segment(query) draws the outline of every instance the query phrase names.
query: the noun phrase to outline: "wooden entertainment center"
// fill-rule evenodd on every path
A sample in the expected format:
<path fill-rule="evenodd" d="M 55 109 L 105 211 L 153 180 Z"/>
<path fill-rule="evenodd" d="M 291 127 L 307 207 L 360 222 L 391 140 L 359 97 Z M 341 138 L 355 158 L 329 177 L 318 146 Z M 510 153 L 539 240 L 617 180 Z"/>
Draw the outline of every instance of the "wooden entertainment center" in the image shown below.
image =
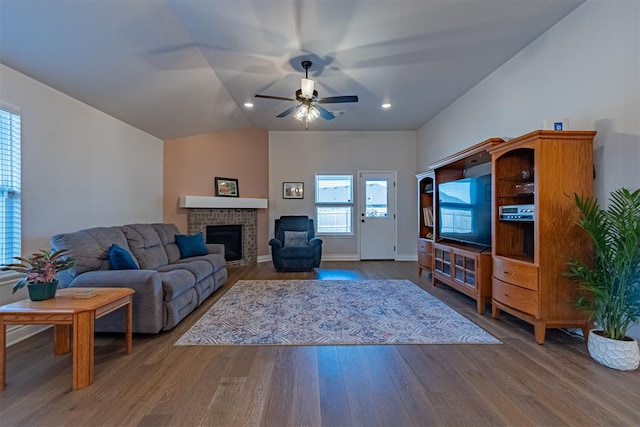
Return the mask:
<path fill-rule="evenodd" d="M 430 165 L 430 172 L 417 175 L 419 182 L 418 188 L 422 191 L 423 181 L 433 178 L 433 189 L 431 197 L 425 197 L 421 191 L 419 202 L 420 218 L 423 225 L 423 212 L 425 207 L 430 207 L 433 212 L 432 238 L 427 247 L 431 247 L 431 252 L 421 257 L 431 264 L 423 265 L 419 262 L 419 273 L 423 268 L 430 268 L 432 272 L 433 284 L 443 283 L 477 300 L 477 312 L 483 315 L 487 303 L 491 297 L 491 248 L 445 240 L 439 235 L 438 226 L 438 186 L 446 182 L 457 180 L 466 177 L 468 172 L 474 168 L 489 166 L 491 159 L 488 149 L 504 141 L 499 138 L 491 138 Z M 422 225 L 419 240 L 424 239 Z"/>
<path fill-rule="evenodd" d="M 475 299 L 478 313 L 483 314 L 488 300 L 492 302 L 492 317 L 497 318 L 504 311 L 533 325 L 536 343 L 543 344 L 547 328 L 578 327 L 587 333 L 588 319 L 573 303 L 578 291 L 578 284 L 563 276 L 568 261 L 572 258 L 589 256 L 590 246 L 586 235 L 576 223 L 579 214 L 572 195 L 588 196 L 593 194 L 593 145 L 594 131 L 553 131 L 539 130 L 507 141 L 497 138 L 489 139 L 430 165 L 430 171 L 416 175 L 418 182 L 419 229 L 418 246 L 419 274 L 425 268 L 432 270 L 433 284 L 443 283 Z M 491 247 L 481 246 L 448 240 L 440 236 L 438 224 L 439 184 L 473 175 L 474 168 L 487 169 L 491 165 L 491 216 L 492 230 Z M 433 213 L 431 225 L 424 217 L 426 208 Z"/>

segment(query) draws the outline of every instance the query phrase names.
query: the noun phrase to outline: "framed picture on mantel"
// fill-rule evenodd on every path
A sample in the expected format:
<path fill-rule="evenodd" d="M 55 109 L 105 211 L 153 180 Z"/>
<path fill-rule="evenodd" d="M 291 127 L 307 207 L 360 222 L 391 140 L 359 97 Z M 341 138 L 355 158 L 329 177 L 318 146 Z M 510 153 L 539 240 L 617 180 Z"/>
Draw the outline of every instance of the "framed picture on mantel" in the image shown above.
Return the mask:
<path fill-rule="evenodd" d="M 239 192 L 238 179 L 230 178 L 215 177 L 215 197 L 239 197 Z"/>

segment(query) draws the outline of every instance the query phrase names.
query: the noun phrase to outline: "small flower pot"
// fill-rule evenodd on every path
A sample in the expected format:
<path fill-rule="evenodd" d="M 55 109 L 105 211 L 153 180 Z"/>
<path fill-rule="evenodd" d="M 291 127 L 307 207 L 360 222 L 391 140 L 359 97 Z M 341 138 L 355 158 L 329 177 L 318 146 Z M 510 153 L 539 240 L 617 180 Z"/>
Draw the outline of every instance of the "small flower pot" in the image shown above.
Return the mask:
<path fill-rule="evenodd" d="M 637 369 L 640 365 L 640 352 L 637 341 L 629 338 L 628 340 L 616 340 L 608 338 L 600 334 L 601 330 L 589 330 L 588 347 L 589 353 L 594 360 L 603 365 L 615 369 L 629 371 Z"/>
<path fill-rule="evenodd" d="M 58 285 L 58 280 L 49 283 L 33 284 L 27 284 L 29 296 L 32 301 L 40 301 L 50 299 L 55 297 Z"/>

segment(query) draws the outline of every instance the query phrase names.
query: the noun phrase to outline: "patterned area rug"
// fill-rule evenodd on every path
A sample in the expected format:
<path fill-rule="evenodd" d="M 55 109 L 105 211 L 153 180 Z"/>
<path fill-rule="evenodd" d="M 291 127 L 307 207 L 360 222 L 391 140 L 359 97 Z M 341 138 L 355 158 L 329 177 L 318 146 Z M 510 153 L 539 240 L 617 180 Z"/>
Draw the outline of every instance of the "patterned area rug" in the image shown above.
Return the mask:
<path fill-rule="evenodd" d="M 177 341 L 175 345 L 337 345 L 360 344 L 440 344 L 471 343 L 500 344 L 497 339 L 408 280 L 256 280 L 246 281 L 239 281 L 202 316 L 190 330 Z"/>

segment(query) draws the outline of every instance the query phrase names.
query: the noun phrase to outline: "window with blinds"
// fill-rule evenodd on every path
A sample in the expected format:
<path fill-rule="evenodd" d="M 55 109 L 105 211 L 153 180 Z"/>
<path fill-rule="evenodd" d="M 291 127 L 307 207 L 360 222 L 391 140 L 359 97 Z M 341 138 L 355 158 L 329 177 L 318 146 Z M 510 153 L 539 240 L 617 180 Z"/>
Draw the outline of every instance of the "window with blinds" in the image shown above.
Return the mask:
<path fill-rule="evenodd" d="M 316 227 L 317 229 L 317 234 L 352 234 L 353 224 L 353 175 L 323 175 L 317 174 L 315 178 Z"/>
<path fill-rule="evenodd" d="M 21 216 L 20 199 L 21 177 L 21 136 L 20 115 L 15 112 L 0 107 L 0 264 L 5 264 L 13 261 L 13 257 L 21 255 Z"/>

